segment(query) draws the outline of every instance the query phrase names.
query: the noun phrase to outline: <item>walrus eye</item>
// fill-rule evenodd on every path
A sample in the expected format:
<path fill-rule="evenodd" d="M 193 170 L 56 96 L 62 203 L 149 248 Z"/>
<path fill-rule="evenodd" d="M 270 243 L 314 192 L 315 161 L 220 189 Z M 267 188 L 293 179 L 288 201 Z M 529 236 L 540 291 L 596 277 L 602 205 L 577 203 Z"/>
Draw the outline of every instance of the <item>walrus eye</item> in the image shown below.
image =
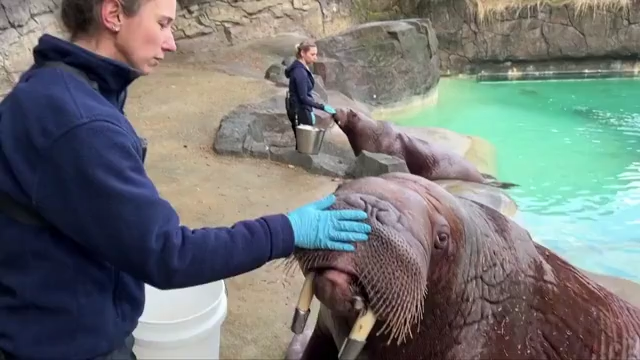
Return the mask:
<path fill-rule="evenodd" d="M 449 235 L 447 232 L 439 231 L 437 234 L 436 240 L 434 243 L 434 247 L 437 249 L 442 249 L 446 247 L 448 243 L 449 239 Z"/>

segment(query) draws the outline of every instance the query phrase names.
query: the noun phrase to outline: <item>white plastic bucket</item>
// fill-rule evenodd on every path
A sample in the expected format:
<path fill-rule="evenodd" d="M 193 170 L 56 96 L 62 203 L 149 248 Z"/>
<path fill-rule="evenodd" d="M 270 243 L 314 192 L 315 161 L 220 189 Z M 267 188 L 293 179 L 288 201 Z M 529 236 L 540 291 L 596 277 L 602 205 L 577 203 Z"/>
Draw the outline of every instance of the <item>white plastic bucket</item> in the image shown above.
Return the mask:
<path fill-rule="evenodd" d="M 224 280 L 203 285 L 188 288 L 171 290 L 160 290 L 151 286 L 145 285 L 146 299 L 144 311 L 133 334 L 135 339 L 134 352 L 139 360 L 154 359 L 219 359 L 220 339 L 221 327 L 227 313 L 227 299 Z"/>

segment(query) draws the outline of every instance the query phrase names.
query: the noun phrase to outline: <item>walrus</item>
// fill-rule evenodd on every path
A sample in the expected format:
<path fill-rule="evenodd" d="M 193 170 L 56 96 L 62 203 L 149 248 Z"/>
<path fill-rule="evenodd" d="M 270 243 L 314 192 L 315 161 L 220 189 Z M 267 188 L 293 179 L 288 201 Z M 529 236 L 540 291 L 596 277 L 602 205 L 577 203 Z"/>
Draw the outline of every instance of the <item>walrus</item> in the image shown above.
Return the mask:
<path fill-rule="evenodd" d="M 286 264 L 301 268 L 307 279 L 296 314 L 308 314 L 309 297 L 315 295 L 321 304 L 316 324 L 311 333 L 302 333 L 298 316 L 293 316 L 297 343 L 292 343 L 286 359 L 319 360 L 523 359 L 640 359 L 640 309 L 606 289 L 550 250 L 533 241 L 528 231 L 494 209 L 472 200 L 455 196 L 433 182 L 416 175 L 405 173 L 393 173 L 374 177 L 364 177 L 339 185 L 336 190 L 335 209 L 364 209 L 368 214 L 372 232 L 368 242 L 357 244 L 355 252 L 296 250 Z"/>
<path fill-rule="evenodd" d="M 409 172 L 426 178 L 430 180 L 461 180 L 485 184 L 504 189 L 515 187 L 516 184 L 498 181 L 491 175 L 483 174 L 470 162 L 463 157 L 443 147 L 435 145 L 397 130 L 392 124 L 386 121 L 378 121 L 371 119 L 351 109 L 339 108 L 333 116 L 334 120 L 347 137 L 354 154 L 358 156 L 363 150 L 376 153 L 382 153 L 402 159 L 406 162 Z"/>

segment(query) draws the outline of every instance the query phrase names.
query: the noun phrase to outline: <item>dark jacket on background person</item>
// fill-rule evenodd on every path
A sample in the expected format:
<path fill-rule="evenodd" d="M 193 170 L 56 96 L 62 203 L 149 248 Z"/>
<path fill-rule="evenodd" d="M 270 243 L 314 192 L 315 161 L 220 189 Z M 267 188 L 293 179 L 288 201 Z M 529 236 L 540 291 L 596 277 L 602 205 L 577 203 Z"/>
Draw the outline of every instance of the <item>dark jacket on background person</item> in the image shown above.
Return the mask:
<path fill-rule="evenodd" d="M 139 74 L 124 64 L 97 55 L 63 40 L 44 34 L 34 50 L 35 65 L 23 74 L 15 87 L 0 104 L 0 189 L 18 202 L 33 208 L 51 225 L 42 227 L 23 224 L 0 212 L 0 349 L 11 357 L 23 359 L 91 359 L 117 349 L 135 328 L 144 306 L 144 282 L 161 289 L 187 287 L 227 278 L 253 270 L 273 259 L 288 256 L 294 250 L 294 236 L 290 222 L 284 213 L 238 223 L 230 229 L 207 228 L 195 230 L 182 226 L 175 210 L 160 195 L 143 168 L 142 145 L 133 127 L 123 114 L 123 93 Z M 82 71 L 99 86 L 99 92 L 75 74 L 58 68 L 38 68 L 48 61 L 61 61 Z"/>
<path fill-rule="evenodd" d="M 304 110 L 310 113 L 315 108 L 322 110 L 324 105 L 315 101 L 312 95 L 315 84 L 315 80 L 310 70 L 300 61 L 296 60 L 285 69 L 285 75 L 289 80 L 289 90 L 290 106 L 296 111 Z"/>

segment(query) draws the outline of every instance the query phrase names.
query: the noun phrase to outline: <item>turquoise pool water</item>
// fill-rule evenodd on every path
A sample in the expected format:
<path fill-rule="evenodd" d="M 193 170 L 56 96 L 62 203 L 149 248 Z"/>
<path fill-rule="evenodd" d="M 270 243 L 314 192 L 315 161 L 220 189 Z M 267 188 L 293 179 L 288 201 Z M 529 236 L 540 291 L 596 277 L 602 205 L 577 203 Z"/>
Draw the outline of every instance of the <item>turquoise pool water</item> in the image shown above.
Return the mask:
<path fill-rule="evenodd" d="M 611 80 L 480 83 L 472 80 L 444 79 L 440 82 L 438 104 L 409 117 L 395 119 L 399 125 L 414 126 L 435 126 L 485 138 L 497 148 L 498 179 L 521 184 L 509 192 L 519 204 L 520 210 L 516 220 L 526 226 L 539 242 L 554 250 L 578 266 L 593 271 L 640 281 L 640 81 L 631 79 Z"/>

